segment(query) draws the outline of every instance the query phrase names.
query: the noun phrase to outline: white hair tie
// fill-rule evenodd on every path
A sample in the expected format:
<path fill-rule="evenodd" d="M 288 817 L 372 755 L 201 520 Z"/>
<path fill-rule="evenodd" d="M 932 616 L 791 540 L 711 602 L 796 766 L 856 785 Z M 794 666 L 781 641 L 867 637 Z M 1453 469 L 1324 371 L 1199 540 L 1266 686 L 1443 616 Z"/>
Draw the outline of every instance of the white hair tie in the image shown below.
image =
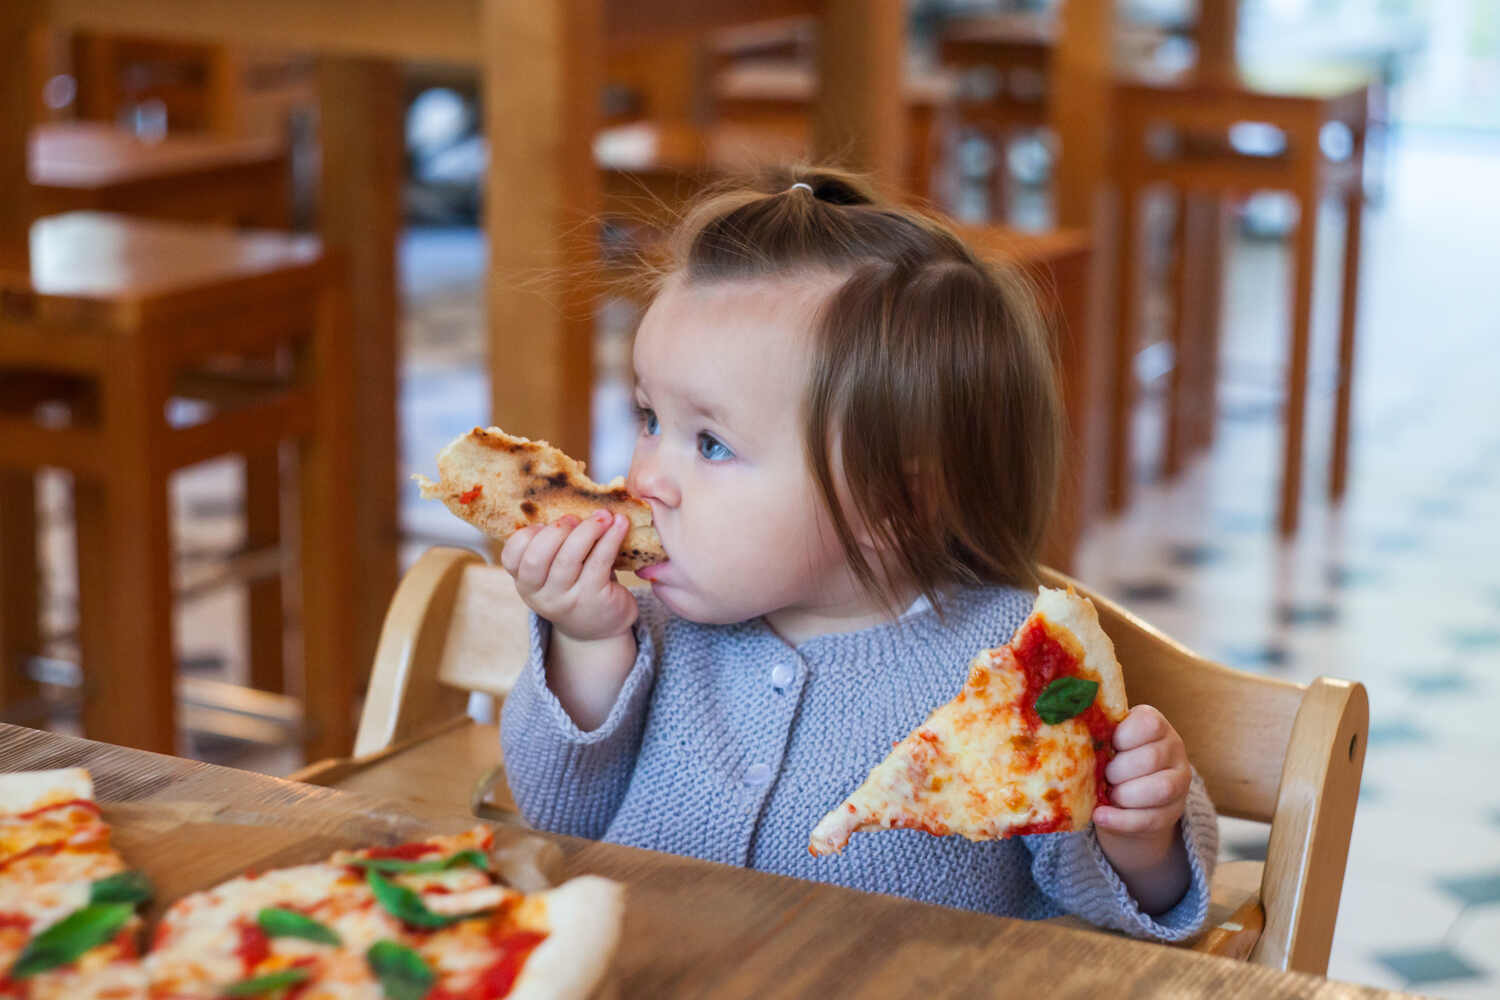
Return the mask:
<path fill-rule="evenodd" d="M 799 189 L 797 188 L 805 189 L 810 194 L 814 194 L 814 191 L 811 185 L 805 182 L 795 182 L 790 186 L 789 191 Z"/>

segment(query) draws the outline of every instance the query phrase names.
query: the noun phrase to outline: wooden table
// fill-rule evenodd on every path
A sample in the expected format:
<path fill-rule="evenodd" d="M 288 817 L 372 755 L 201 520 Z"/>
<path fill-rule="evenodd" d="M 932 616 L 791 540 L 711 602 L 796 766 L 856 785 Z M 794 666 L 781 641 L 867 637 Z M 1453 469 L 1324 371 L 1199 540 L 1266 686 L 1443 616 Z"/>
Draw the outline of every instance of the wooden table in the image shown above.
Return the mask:
<path fill-rule="evenodd" d="M 613 970 L 623 996 L 964 996 L 1041 992 L 1054 997 L 1149 995 L 1214 998 L 1231 995 L 1321 998 L 1386 997 L 1398 994 L 1053 925 L 999 918 L 642 850 L 501 827 L 497 841 L 536 836 L 560 847 L 562 876 L 597 872 L 627 885 L 626 926 Z M 89 768 L 118 849 L 151 877 L 158 890 L 148 921 L 181 894 L 208 886 L 243 871 L 315 860 L 340 847 L 396 842 L 429 833 L 457 832 L 474 819 L 443 807 L 339 791 L 0 724 L 0 768 L 6 771 L 78 766 Z"/>
<path fill-rule="evenodd" d="M 484 130 L 490 141 L 485 205 L 491 268 L 487 295 L 493 420 L 507 429 L 548 440 L 581 457 L 589 454 L 591 362 L 599 184 L 590 149 L 597 125 L 605 42 L 815 13 L 824 36 L 839 43 L 820 47 L 822 89 L 815 119 L 818 151 L 842 151 L 850 162 L 888 178 L 899 178 L 903 146 L 897 93 L 903 56 L 904 6 L 900 0 L 572 0 L 536 4 L 511 0 L 319 0 L 4 0 L 0 16 L 0 252 L 24 256 L 24 235 L 34 207 L 24 185 L 32 39 L 38 26 L 317 51 L 323 145 L 319 224 L 326 244 L 349 261 L 355 325 L 359 424 L 356 520 L 363 653 L 355 670 L 370 662 L 384 610 L 395 585 L 398 521 L 396 242 L 399 234 L 402 155 L 401 83 L 396 60 L 422 60 L 483 66 Z"/>

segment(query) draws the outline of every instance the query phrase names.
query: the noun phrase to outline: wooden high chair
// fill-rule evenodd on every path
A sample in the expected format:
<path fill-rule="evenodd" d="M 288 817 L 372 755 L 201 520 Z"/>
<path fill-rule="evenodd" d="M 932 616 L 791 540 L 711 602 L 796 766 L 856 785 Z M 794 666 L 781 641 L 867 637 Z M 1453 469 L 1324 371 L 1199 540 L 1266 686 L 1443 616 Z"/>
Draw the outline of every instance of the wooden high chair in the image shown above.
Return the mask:
<path fill-rule="evenodd" d="M 1221 814 L 1271 823 L 1267 861 L 1222 864 L 1215 876 L 1209 929 L 1188 947 L 1278 968 L 1323 974 L 1327 967 L 1363 762 L 1369 705 L 1362 684 L 1324 677 L 1305 685 L 1243 673 L 1199 657 L 1117 606 L 1055 572 L 1045 571 L 1048 584 L 1074 586 L 1093 600 L 1120 657 L 1132 703 L 1152 703 L 1172 719 Z M 293 776 L 317 784 L 472 808 L 487 818 L 522 822 L 504 785 L 496 726 L 477 723 L 463 713 L 471 691 L 503 698 L 525 663 L 529 646 L 528 617 L 507 573 L 464 550 L 437 547 L 425 553 L 402 580 L 386 619 L 352 757 L 318 763 Z"/>

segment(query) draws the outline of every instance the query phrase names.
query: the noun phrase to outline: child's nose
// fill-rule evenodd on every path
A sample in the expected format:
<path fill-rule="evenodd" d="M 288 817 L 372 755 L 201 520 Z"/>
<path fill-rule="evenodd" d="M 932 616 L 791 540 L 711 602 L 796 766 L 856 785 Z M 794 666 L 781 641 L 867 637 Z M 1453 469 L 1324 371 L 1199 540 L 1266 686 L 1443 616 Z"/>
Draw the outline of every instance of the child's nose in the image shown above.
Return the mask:
<path fill-rule="evenodd" d="M 627 487 L 631 493 L 644 500 L 657 502 L 669 508 L 677 506 L 680 501 L 680 493 L 673 479 L 655 457 L 645 458 L 637 454 L 633 460 L 627 479 Z"/>

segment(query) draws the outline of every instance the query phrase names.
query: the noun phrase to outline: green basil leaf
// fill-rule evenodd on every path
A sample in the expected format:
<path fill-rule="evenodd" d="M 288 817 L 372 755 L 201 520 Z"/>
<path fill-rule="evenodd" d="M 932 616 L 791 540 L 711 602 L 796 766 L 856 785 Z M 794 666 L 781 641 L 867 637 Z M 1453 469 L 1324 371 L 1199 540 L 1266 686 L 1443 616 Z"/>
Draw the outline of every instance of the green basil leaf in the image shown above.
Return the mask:
<path fill-rule="evenodd" d="M 259 996 L 309 980 L 311 974 L 307 969 L 294 967 L 238 981 L 222 989 L 221 994 L 226 997 L 252 997 Z"/>
<path fill-rule="evenodd" d="M 341 945 L 341 939 L 335 931 L 314 919 L 294 910 L 279 908 L 262 908 L 257 915 L 257 925 L 270 937 L 292 937 L 333 945 Z"/>
<path fill-rule="evenodd" d="M 455 922 L 459 918 L 436 914 L 428 910 L 416 892 L 387 880 L 376 871 L 367 871 L 367 881 L 376 898 L 387 911 L 405 923 L 419 928 L 439 928 Z"/>
<path fill-rule="evenodd" d="M 429 873 L 451 869 L 466 864 L 483 871 L 489 872 L 489 859 L 478 849 L 469 849 L 457 853 L 446 858 L 421 861 L 412 861 L 393 858 L 358 858 L 347 862 L 348 866 L 388 873 L 408 874 L 413 873 Z"/>
<path fill-rule="evenodd" d="M 94 881 L 90 893 L 90 903 L 118 903 L 135 904 L 149 900 L 152 895 L 152 887 L 144 873 L 137 871 L 125 871 Z"/>
<path fill-rule="evenodd" d="M 1083 712 L 1093 703 L 1099 687 L 1098 682 L 1074 676 L 1055 679 L 1038 697 L 1034 706 L 1039 717 L 1048 724 L 1057 724 L 1075 717 Z"/>
<path fill-rule="evenodd" d="M 120 931 L 133 915 L 134 905 L 123 903 L 94 903 L 75 911 L 32 938 L 15 962 L 9 974 L 12 979 L 19 980 L 73 962 L 90 949 L 109 941 Z"/>
<path fill-rule="evenodd" d="M 416 951 L 390 940 L 379 940 L 368 949 L 366 956 L 370 968 L 381 984 L 385 996 L 391 1000 L 424 1000 L 436 979 L 435 973 Z"/>

